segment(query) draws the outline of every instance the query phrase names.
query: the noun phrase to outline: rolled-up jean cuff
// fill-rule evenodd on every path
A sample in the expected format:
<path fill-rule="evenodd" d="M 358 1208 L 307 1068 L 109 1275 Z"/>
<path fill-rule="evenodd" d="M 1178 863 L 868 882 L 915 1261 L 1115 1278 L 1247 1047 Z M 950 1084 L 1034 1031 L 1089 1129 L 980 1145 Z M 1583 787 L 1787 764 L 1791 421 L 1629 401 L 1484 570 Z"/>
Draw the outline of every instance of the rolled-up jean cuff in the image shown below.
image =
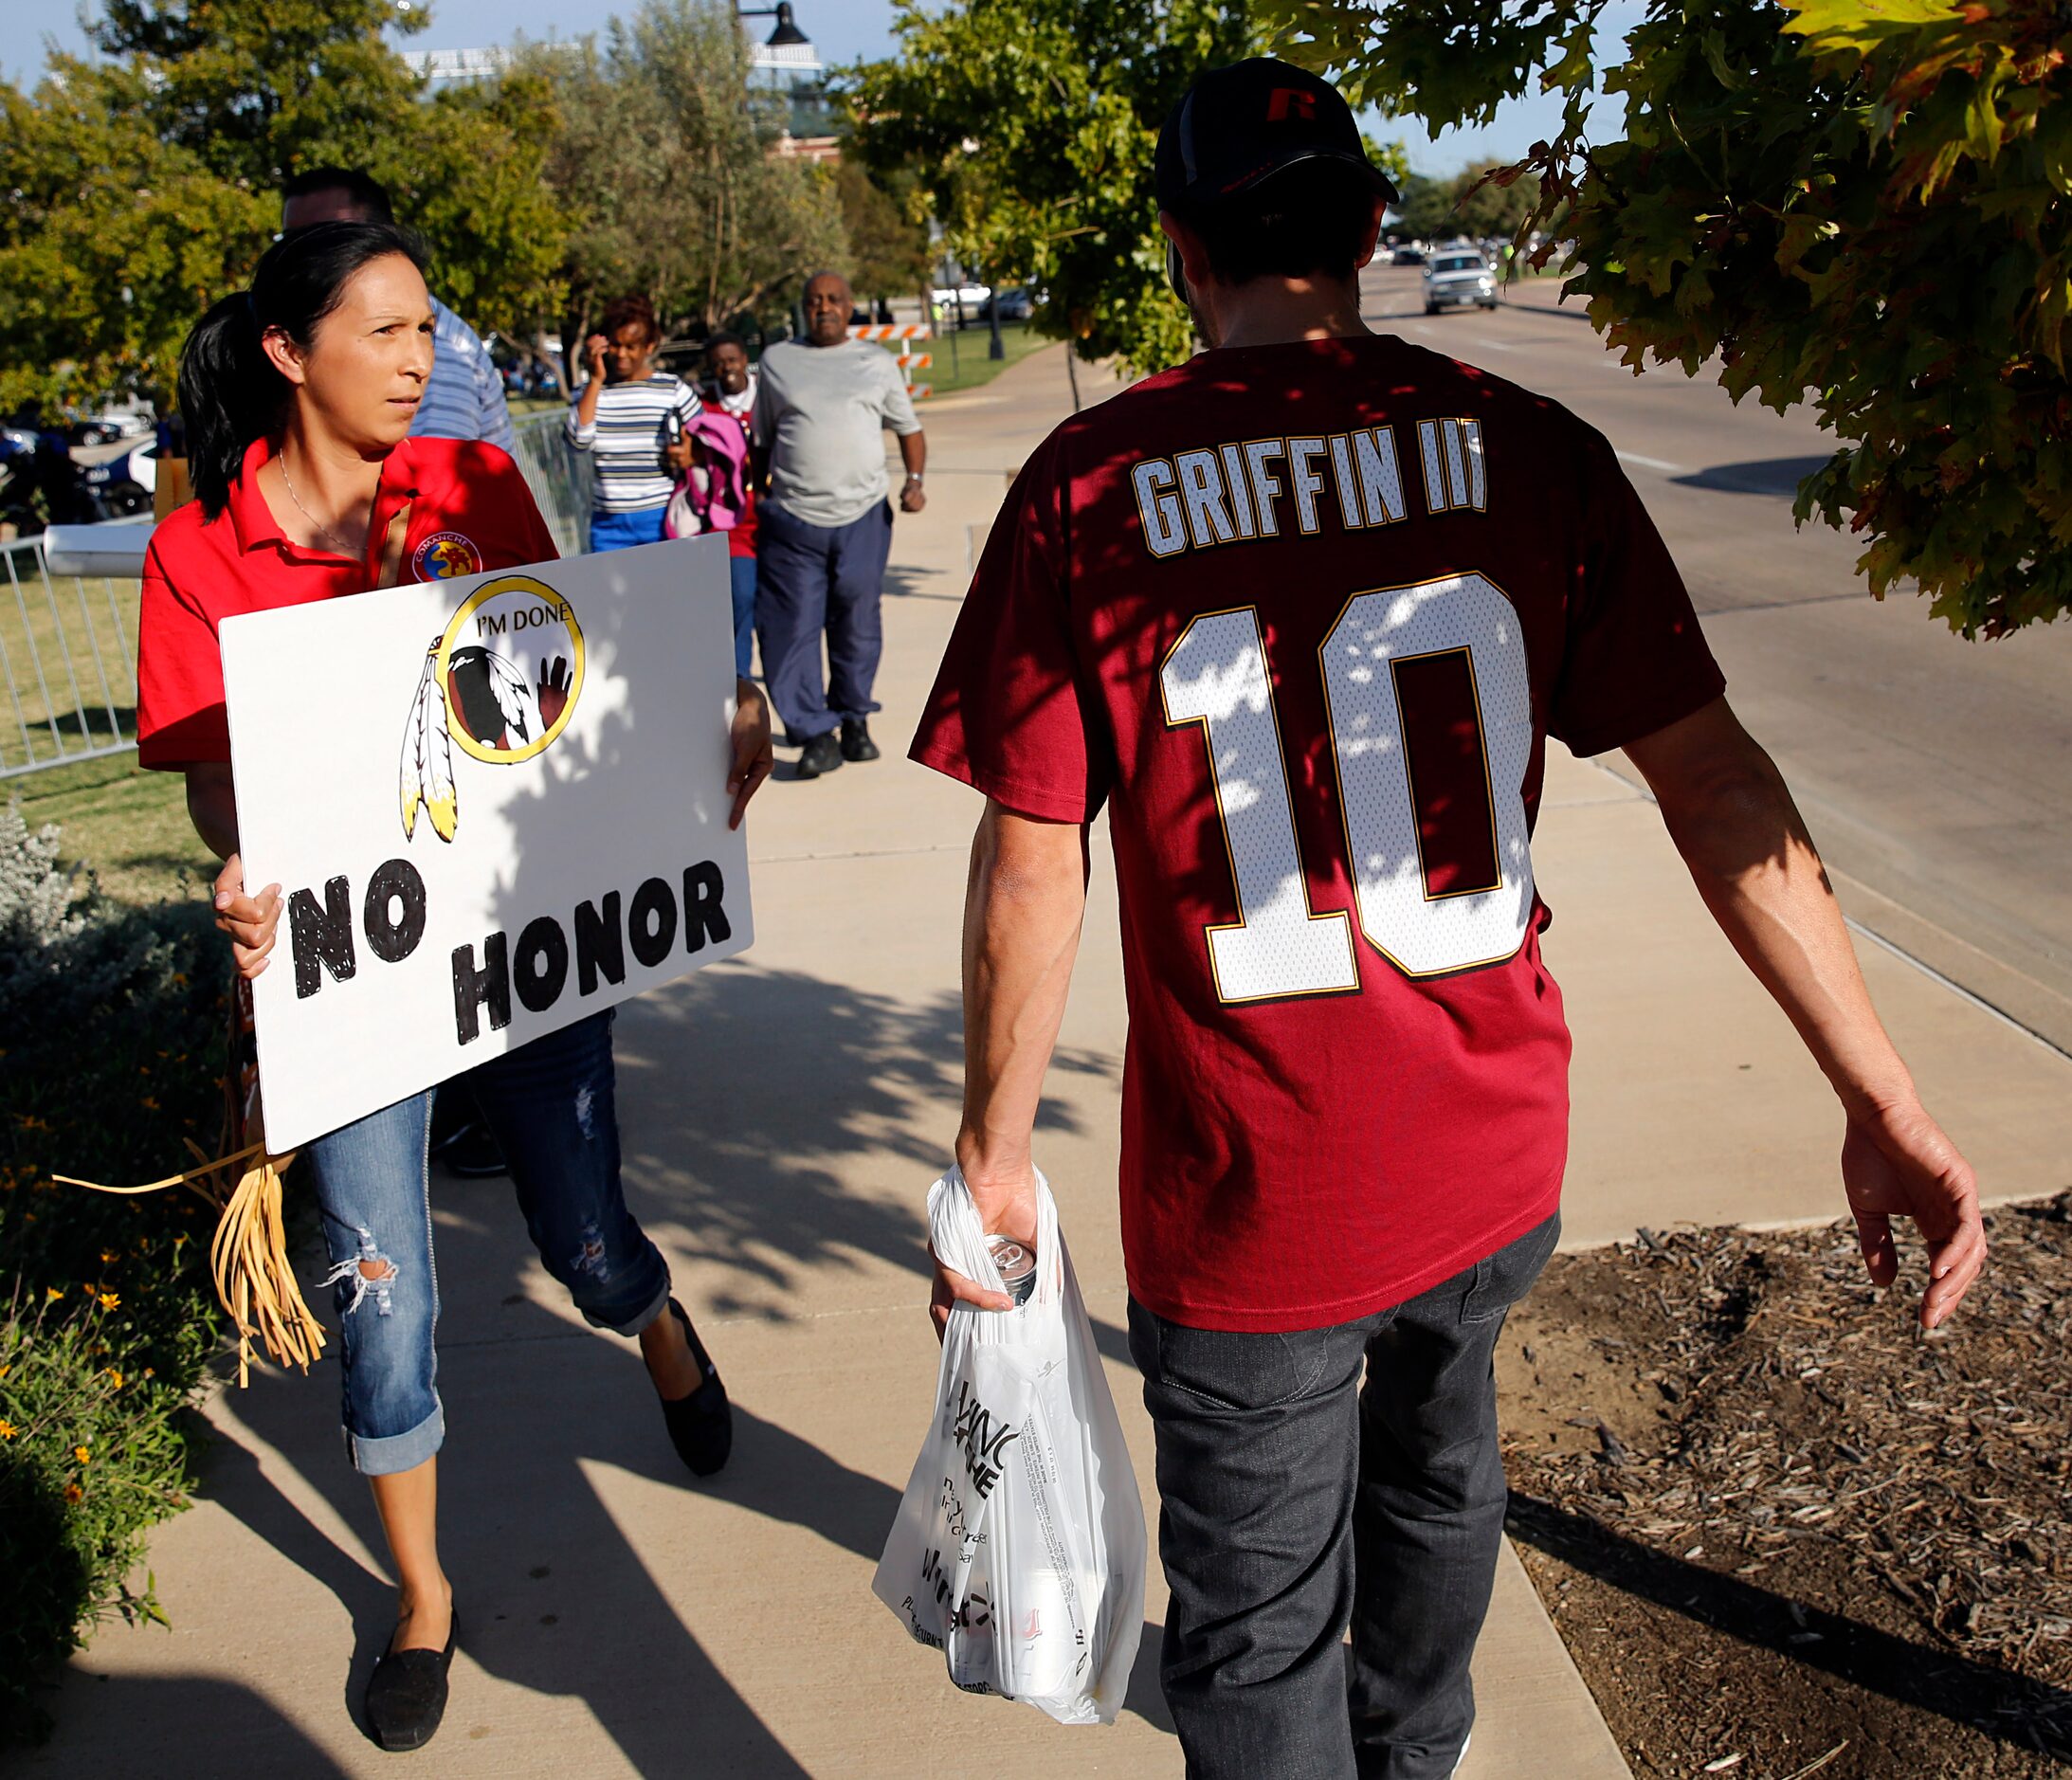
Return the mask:
<path fill-rule="evenodd" d="M 354 1435 L 350 1428 L 344 1430 L 349 1458 L 355 1471 L 368 1477 L 387 1476 L 408 1471 L 435 1456 L 442 1446 L 445 1430 L 442 1405 L 416 1426 L 398 1435 L 374 1438 Z"/>
<path fill-rule="evenodd" d="M 587 1321 L 593 1327 L 609 1330 L 624 1336 L 637 1336 L 664 1313 L 672 1291 L 672 1281 L 665 1276 L 661 1289 L 643 1310 L 634 1316 L 620 1321 L 609 1320 L 586 1309 L 583 1313 Z"/>

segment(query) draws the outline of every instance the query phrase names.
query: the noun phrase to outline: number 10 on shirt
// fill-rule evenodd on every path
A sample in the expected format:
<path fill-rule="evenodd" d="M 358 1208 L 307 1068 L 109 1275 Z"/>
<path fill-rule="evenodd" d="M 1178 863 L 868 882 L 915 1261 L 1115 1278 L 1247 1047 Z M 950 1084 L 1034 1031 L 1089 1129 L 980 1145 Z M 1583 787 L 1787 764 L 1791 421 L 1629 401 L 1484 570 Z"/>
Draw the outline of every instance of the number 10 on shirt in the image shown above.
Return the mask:
<path fill-rule="evenodd" d="M 1521 627 L 1509 599 L 1483 575 L 1471 572 L 1353 596 L 1318 651 L 1360 934 L 1406 976 L 1431 977 L 1499 963 L 1516 954 L 1529 923 L 1535 891 L 1522 789 L 1534 743 L 1529 676 Z M 1168 725 L 1200 724 L 1238 903 L 1239 920 L 1206 930 L 1211 971 L 1225 1004 L 1356 991 L 1360 985 L 1350 917 L 1313 911 L 1295 830 L 1292 793 L 1256 606 L 1198 615 L 1169 652 L 1159 675 Z"/>

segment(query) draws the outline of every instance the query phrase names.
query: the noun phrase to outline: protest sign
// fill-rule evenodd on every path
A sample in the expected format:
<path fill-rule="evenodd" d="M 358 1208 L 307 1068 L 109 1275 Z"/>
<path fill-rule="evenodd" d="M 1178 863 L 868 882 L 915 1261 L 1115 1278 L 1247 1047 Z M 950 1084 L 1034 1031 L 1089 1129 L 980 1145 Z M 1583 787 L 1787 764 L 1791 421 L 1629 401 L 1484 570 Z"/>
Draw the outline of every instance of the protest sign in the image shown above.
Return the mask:
<path fill-rule="evenodd" d="M 246 884 L 279 883 L 286 905 L 271 962 L 253 986 L 268 1146 L 281 1153 L 632 995 L 743 951 L 753 939 L 744 833 L 728 831 L 726 779 L 736 681 L 726 541 L 718 535 L 498 572 L 410 585 L 228 619 L 220 634 Z"/>

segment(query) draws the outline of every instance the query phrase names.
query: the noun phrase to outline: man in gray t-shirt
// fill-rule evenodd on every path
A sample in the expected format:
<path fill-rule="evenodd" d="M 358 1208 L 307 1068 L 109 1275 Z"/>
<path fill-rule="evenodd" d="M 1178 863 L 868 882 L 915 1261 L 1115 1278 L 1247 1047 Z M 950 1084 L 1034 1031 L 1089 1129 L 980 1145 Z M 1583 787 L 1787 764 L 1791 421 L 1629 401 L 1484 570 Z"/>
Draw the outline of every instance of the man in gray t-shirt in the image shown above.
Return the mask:
<path fill-rule="evenodd" d="M 924 505 L 925 440 L 897 364 L 885 349 L 846 335 L 854 296 L 842 276 L 825 271 L 807 281 L 804 299 L 806 338 L 771 347 L 761 356 L 753 430 L 759 484 L 757 618 L 766 684 L 789 743 L 803 748 L 796 776 L 813 779 L 844 763 L 880 757 L 866 727 L 882 641 L 881 599 L 892 523 L 882 431 L 896 432 L 906 474 L 900 499 L 900 510 L 917 514 Z M 822 670 L 822 633 L 826 633 L 827 671 Z"/>

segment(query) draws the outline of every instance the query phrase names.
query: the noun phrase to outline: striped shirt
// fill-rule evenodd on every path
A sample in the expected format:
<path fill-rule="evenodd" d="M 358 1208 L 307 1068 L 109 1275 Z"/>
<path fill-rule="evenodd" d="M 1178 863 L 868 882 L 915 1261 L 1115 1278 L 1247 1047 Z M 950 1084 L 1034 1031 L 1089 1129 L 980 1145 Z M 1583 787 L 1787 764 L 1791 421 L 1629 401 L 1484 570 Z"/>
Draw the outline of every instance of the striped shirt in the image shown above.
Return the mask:
<path fill-rule="evenodd" d="M 658 371 L 643 383 L 609 383 L 600 391 L 595 419 L 588 427 L 578 422 L 579 408 L 587 384 L 578 390 L 566 420 L 566 436 L 575 450 L 594 453 L 594 510 L 603 513 L 639 512 L 666 505 L 677 483 L 661 457 L 667 444 L 666 418 L 673 410 L 687 429 L 701 409 L 696 391 L 672 373 Z"/>
<path fill-rule="evenodd" d="M 482 341 L 466 323 L 434 297 L 435 357 L 410 430 L 411 436 L 486 441 L 514 455 L 516 440 L 500 378 Z"/>

